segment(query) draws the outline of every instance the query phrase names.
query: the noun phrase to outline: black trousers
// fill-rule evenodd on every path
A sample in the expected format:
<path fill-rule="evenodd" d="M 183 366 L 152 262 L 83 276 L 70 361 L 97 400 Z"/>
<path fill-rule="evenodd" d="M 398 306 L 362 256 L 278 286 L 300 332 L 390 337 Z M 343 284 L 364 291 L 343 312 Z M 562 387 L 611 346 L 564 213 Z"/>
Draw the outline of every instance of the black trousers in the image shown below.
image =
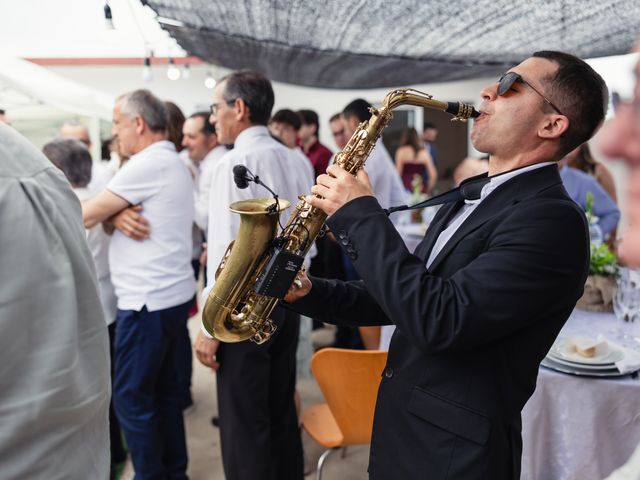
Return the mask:
<path fill-rule="evenodd" d="M 113 396 L 109 405 L 109 418 L 110 440 L 111 461 L 110 478 L 115 478 L 115 468 L 116 464 L 126 461 L 126 454 L 122 440 L 122 436 L 120 427 L 113 404 Z M 114 367 L 115 363 L 114 350 L 115 335 L 116 321 L 108 325 L 109 342 L 111 365 L 111 378 L 114 379 Z"/>
<path fill-rule="evenodd" d="M 217 387 L 222 457 L 226 480 L 301 480 L 303 476 L 303 460 L 301 440 L 294 400 L 296 373 L 296 352 L 300 328 L 298 314 L 277 307 L 271 317 L 278 328 L 270 340 L 260 346 L 250 341 L 236 343 L 221 343 L 216 356 L 221 364 L 217 374 Z"/>

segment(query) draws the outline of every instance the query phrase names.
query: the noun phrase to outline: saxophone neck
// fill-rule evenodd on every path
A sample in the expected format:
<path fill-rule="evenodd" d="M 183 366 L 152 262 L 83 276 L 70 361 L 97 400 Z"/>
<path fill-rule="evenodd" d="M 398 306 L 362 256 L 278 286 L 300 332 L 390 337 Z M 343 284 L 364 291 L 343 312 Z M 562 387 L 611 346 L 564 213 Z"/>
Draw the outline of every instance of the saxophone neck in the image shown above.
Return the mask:
<path fill-rule="evenodd" d="M 390 111 L 402 105 L 409 105 L 420 106 L 440 110 L 453 115 L 452 121 L 465 121 L 470 118 L 475 118 L 480 114 L 472 106 L 459 102 L 444 102 L 433 99 L 433 96 L 415 89 L 409 88 L 403 88 L 389 92 L 385 97 L 380 108 L 376 111 Z"/>

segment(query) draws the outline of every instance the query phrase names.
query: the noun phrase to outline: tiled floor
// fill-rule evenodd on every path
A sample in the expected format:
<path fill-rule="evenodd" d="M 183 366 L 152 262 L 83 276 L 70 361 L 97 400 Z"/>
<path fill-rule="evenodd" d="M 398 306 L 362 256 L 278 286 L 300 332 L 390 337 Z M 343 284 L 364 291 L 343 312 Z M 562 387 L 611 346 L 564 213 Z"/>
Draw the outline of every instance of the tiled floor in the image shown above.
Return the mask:
<path fill-rule="evenodd" d="M 211 419 L 217 412 L 215 389 L 215 376 L 212 371 L 203 366 L 194 358 L 193 384 L 192 389 L 195 405 L 185 416 L 189 459 L 188 475 L 191 480 L 224 480 L 224 474 L 220 457 L 219 436 L 218 429 L 211 424 Z M 344 460 L 339 453 L 331 455 L 325 463 L 323 480 L 362 480 L 367 479 L 368 446 L 349 447 Z M 298 390 L 301 396 L 303 408 L 323 401 L 321 393 L 313 377 L 301 375 L 298 384 Z M 315 478 L 315 466 L 324 449 L 303 433 L 303 440 L 308 474 L 305 478 L 309 480 Z M 328 343 L 332 331 L 315 331 L 313 337 L 314 343 Z M 199 318 L 193 317 L 189 323 L 191 337 L 195 338 L 200 322 Z M 128 480 L 133 478 L 133 467 L 128 462 L 121 479 Z"/>

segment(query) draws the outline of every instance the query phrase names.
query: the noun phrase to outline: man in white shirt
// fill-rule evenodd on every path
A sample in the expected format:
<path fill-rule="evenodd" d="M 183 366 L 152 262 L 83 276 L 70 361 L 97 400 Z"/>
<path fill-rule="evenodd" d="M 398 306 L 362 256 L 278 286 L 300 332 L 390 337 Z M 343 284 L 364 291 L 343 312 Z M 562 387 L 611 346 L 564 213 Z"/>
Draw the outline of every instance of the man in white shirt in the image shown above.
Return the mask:
<path fill-rule="evenodd" d="M 58 137 L 64 139 L 74 139 L 79 141 L 84 144 L 87 149 L 91 151 L 92 144 L 89 132 L 86 126 L 75 120 L 70 120 L 63 123 L 59 130 Z M 114 171 L 97 163 L 92 163 L 91 181 L 88 186 L 88 189 L 95 192 L 102 190 L 113 176 Z"/>
<path fill-rule="evenodd" d="M 299 330 L 298 317 L 277 307 L 271 316 L 277 328 L 270 340 L 261 345 L 248 341 L 237 343 L 221 343 L 200 333 L 195 345 L 197 357 L 205 365 L 217 370 L 217 386 L 222 455 L 226 478 L 236 480 L 301 479 L 303 475 L 302 449 L 294 400 L 296 353 Z M 219 82 L 214 91 L 211 120 L 215 124 L 219 142 L 235 145 L 214 167 L 210 196 L 208 251 L 208 270 L 215 271 L 230 242 L 236 237 L 240 221 L 239 216 L 228 210 L 229 204 L 239 200 L 271 196 L 264 188 L 253 183 L 245 190 L 238 189 L 233 183 L 233 167 L 239 163 L 245 166 L 284 199 L 295 205 L 298 195 L 308 189 L 309 177 L 295 152 L 272 138 L 266 126 L 274 103 L 274 94 L 269 80 L 257 73 L 244 71 L 229 75 Z M 281 214 L 284 224 L 292 211 L 290 207 Z M 215 281 L 210 277 L 208 290 Z"/>
<path fill-rule="evenodd" d="M 187 169 L 176 153 L 175 146 L 166 139 L 167 118 L 163 102 L 144 89 L 124 94 L 117 99 L 113 113 L 113 134 L 117 136 L 120 151 L 130 159 L 116 174 L 105 189 L 82 205 L 85 227 L 90 228 L 132 205 L 140 205 L 150 228 L 149 237 L 142 241 L 133 240 L 133 232 L 115 231 L 110 244 L 109 256 L 112 278 L 118 300 L 115 354 L 114 400 L 117 414 L 126 438 L 137 476 L 141 478 L 186 478 L 187 456 L 182 413 L 184 393 L 180 385 L 179 359 L 189 345 L 186 321 L 195 291 L 195 282 L 190 264 L 192 246 L 191 227 L 194 219 L 193 184 Z"/>
<path fill-rule="evenodd" d="M 311 178 L 312 182 L 304 191 L 310 189 L 316 176 L 311 161 L 303 151 L 298 144 L 298 136 L 302 123 L 301 117 L 295 112 L 289 109 L 281 109 L 274 114 L 269 121 L 268 127 L 271 135 L 295 152 L 302 170 L 303 178 Z"/>
<path fill-rule="evenodd" d="M 368 175 L 375 195 L 383 208 L 406 204 L 408 197 L 401 180 L 395 168 L 392 158 L 380 138 L 366 161 L 364 168 Z M 360 123 L 369 120 L 371 104 L 363 99 L 356 99 L 347 105 L 342 112 L 346 138 L 350 139 Z M 391 220 L 395 220 L 398 216 L 394 216 Z"/>
<path fill-rule="evenodd" d="M 216 163 L 228 150 L 226 146 L 219 143 L 215 131 L 215 126 L 209 122 L 209 112 L 196 112 L 187 119 L 183 126 L 183 139 L 182 144 L 187 151 L 190 160 L 200 167 L 196 185 L 195 216 L 195 221 L 199 228 L 206 232 L 208 224 L 209 194 L 213 169 Z"/>
<path fill-rule="evenodd" d="M 3 340 L 0 355 L 0 408 L 2 423 L 0 430 L 0 477 L 14 479 L 58 478 L 77 479 L 107 479 L 109 474 L 109 446 L 108 411 L 110 392 L 108 334 L 101 307 L 95 269 L 82 226 L 80 205 L 63 174 L 13 128 L 0 124 L 0 308 L 0 336 Z"/>

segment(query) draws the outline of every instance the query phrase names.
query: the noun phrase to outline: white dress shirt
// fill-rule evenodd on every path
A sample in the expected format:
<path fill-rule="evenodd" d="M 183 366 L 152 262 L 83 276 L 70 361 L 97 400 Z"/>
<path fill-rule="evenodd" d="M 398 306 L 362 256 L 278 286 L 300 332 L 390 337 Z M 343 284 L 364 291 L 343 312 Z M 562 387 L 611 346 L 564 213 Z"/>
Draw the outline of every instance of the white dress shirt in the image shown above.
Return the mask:
<path fill-rule="evenodd" d="M 213 170 L 216 163 L 228 152 L 228 148 L 224 145 L 218 145 L 207 154 L 200 164 L 199 169 L 199 174 L 195 196 L 195 222 L 199 228 L 206 232 L 208 224 L 209 196 Z"/>
<path fill-rule="evenodd" d="M 233 150 L 229 151 L 214 166 L 210 191 L 207 268 L 209 272 L 209 282 L 203 293 L 204 300 L 215 282 L 213 276 L 229 244 L 237 235 L 240 223 L 240 215 L 229 210 L 229 205 L 233 202 L 255 198 L 268 198 L 272 196 L 264 187 L 252 182 L 247 189 L 238 189 L 234 182 L 233 167 L 238 164 L 244 165 L 263 182 L 276 192 L 280 199 L 290 201 L 292 205 L 281 213 L 281 225 L 285 225 L 298 201 L 298 196 L 309 194 L 313 179 L 311 170 L 306 167 L 310 162 L 295 151 L 283 145 L 271 137 L 266 127 L 260 126 L 253 126 L 241 132 L 236 139 Z M 313 246 L 308 255 L 309 259 L 313 254 Z"/>
<path fill-rule="evenodd" d="M 191 265 L 192 249 L 192 228 L 194 217 L 193 182 L 190 174 L 176 152 L 174 145 L 168 141 L 158 141 L 133 156 L 116 174 L 107 187 L 111 191 L 133 205 L 142 204 L 142 214 L 149 222 L 150 236 L 142 241 L 133 240 L 117 230 L 113 233 L 109 253 L 112 280 L 118 299 L 118 309 L 140 311 L 145 304 L 150 312 L 177 306 L 186 302 L 194 295 L 196 286 Z"/>
<path fill-rule="evenodd" d="M 408 199 L 408 194 L 396 169 L 391 157 L 381 139 L 378 140 L 365 164 L 365 170 L 369 177 L 375 196 L 382 207 L 385 208 L 406 204 Z"/>
<path fill-rule="evenodd" d="M 105 318 L 108 326 L 115 321 L 117 310 L 117 300 L 111 279 L 108 256 L 109 252 L 110 236 L 104 231 L 102 223 L 99 223 L 93 227 L 85 230 L 88 244 L 93 257 L 100 291 L 100 297 Z M 80 202 L 85 201 L 96 195 L 87 188 L 74 188 L 73 190 Z"/>
<path fill-rule="evenodd" d="M 507 181 L 523 173 L 547 166 L 556 164 L 556 162 L 542 162 L 508 172 L 494 177 L 482 188 L 480 198 L 476 200 L 465 200 L 465 203 L 450 221 L 445 229 L 440 234 L 430 253 L 426 266 L 429 267 L 446 244 L 465 221 L 484 199 L 488 196 L 498 187 Z"/>
<path fill-rule="evenodd" d="M 406 190 L 392 160 L 390 155 L 381 139 L 378 139 L 375 146 L 366 160 L 364 168 L 369 177 L 370 182 L 375 196 L 381 206 L 385 208 L 407 204 L 410 195 Z M 402 217 L 407 215 L 404 213 L 396 213 L 389 218 L 395 223 L 399 222 Z M 330 160 L 329 164 L 335 163 L 336 154 Z"/>

